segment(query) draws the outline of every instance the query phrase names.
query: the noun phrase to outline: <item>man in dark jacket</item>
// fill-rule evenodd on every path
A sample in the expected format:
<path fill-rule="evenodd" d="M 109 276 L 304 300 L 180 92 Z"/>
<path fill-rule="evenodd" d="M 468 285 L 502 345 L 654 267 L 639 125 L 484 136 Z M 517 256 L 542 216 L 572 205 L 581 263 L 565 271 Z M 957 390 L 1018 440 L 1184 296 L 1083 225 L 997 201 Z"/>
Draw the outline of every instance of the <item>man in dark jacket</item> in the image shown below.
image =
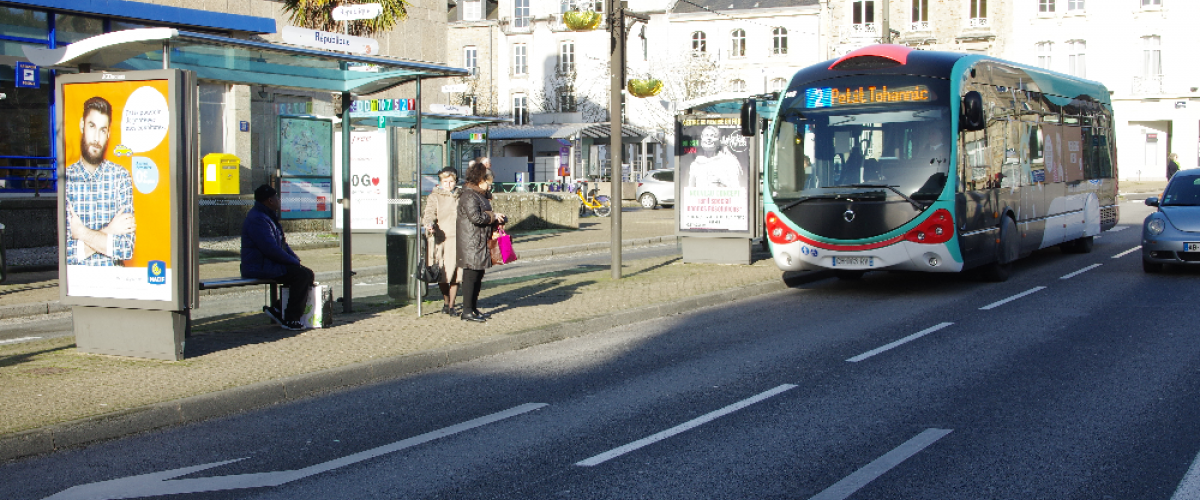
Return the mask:
<path fill-rule="evenodd" d="M 281 200 L 276 190 L 265 184 L 255 190 L 255 204 L 248 214 L 243 224 L 241 242 L 241 273 L 243 277 L 275 280 L 290 289 L 288 303 L 281 317 L 279 311 L 268 307 L 263 309 L 284 328 L 290 330 L 303 330 L 300 319 L 303 314 L 309 292 L 313 286 L 314 272 L 300 264 L 300 260 L 288 245 L 277 216 L 281 207 Z"/>

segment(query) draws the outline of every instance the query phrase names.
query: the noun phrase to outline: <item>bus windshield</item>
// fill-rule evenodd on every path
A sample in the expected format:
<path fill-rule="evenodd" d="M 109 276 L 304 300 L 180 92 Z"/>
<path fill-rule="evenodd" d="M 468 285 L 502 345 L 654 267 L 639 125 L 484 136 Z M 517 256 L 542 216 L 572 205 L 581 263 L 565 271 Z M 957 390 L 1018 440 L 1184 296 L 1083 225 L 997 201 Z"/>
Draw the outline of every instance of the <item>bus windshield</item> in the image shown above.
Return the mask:
<path fill-rule="evenodd" d="M 866 97 L 850 105 L 814 105 L 813 99 L 796 99 L 793 106 L 781 111 L 775 123 L 773 149 L 768 166 L 769 191 L 779 205 L 852 194 L 857 199 L 884 199 L 912 203 L 919 211 L 938 198 L 946 182 L 951 158 L 951 121 L 944 94 L 930 89 L 933 85 L 901 86 L 914 96 L 917 88 L 928 94 L 910 99 L 877 97 L 878 103 Z M 871 92 L 877 87 L 868 87 L 865 92 Z"/>

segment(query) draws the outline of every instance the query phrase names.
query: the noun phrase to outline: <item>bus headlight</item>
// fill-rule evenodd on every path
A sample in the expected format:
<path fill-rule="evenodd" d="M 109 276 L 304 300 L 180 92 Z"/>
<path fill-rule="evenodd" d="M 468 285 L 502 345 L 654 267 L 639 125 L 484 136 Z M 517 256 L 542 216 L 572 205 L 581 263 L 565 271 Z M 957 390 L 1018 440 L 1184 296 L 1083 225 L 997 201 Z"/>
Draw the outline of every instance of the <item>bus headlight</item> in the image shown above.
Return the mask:
<path fill-rule="evenodd" d="M 1147 221 L 1146 226 L 1147 232 L 1152 235 L 1158 235 L 1162 234 L 1165 229 L 1165 222 L 1160 218 L 1154 218 Z"/>

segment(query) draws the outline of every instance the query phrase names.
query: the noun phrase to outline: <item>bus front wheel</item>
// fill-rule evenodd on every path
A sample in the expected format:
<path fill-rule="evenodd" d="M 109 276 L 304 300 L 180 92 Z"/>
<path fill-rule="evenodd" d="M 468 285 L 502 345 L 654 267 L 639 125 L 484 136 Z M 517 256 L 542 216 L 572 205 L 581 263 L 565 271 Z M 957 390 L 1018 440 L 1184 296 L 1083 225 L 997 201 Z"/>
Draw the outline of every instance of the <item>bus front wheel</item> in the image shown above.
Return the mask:
<path fill-rule="evenodd" d="M 983 278 L 990 282 L 1006 282 L 1011 273 L 1012 264 L 1018 257 L 1020 243 L 1018 239 L 1016 223 L 1012 218 L 1005 216 L 1000 228 L 1000 233 L 996 260 L 984 266 L 981 270 Z"/>

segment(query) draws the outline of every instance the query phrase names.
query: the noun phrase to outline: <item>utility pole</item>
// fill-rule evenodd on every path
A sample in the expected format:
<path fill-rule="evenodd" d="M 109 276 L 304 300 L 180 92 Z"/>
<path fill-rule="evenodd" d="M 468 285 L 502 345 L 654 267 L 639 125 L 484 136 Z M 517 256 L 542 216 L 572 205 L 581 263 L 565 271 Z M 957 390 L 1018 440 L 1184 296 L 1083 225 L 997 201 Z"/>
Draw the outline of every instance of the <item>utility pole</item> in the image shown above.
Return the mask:
<path fill-rule="evenodd" d="M 622 277 L 622 158 L 622 100 L 625 84 L 625 49 L 624 2 L 619 0 L 606 0 L 609 14 L 610 48 L 610 142 L 609 147 L 610 169 L 610 201 L 612 205 L 610 228 L 611 278 L 616 280 Z"/>
<path fill-rule="evenodd" d="M 890 22 L 890 11 L 889 0 L 881 0 L 881 7 L 882 11 L 881 20 L 881 43 L 886 44 L 891 43 Z"/>

